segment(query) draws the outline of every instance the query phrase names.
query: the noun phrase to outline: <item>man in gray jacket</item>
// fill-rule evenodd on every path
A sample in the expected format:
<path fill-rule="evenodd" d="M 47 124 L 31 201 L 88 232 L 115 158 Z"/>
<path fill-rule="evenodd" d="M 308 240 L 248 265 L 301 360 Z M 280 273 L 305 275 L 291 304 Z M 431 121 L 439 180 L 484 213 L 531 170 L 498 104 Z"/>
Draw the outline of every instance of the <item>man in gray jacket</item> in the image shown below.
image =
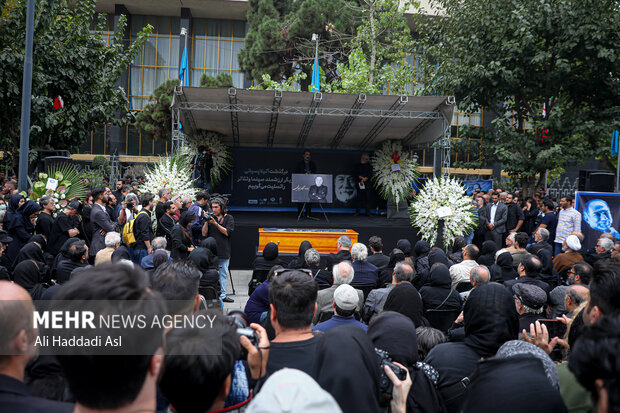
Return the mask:
<path fill-rule="evenodd" d="M 491 240 L 495 242 L 497 247 L 501 249 L 503 235 L 506 231 L 507 211 L 507 206 L 503 203 L 499 201 L 499 196 L 497 193 L 493 193 L 491 200 L 492 202 L 481 208 L 479 218 L 482 225 L 485 229 L 485 235 L 484 233 L 485 240 Z"/>
<path fill-rule="evenodd" d="M 364 304 L 363 313 L 363 319 L 367 324 L 372 317 L 372 316 L 379 313 L 382 310 L 390 291 L 397 285 L 404 282 L 411 282 L 415 276 L 415 271 L 409 262 L 405 261 L 401 261 L 395 265 L 392 277 L 392 284 L 388 285 L 387 287 L 373 290 L 370 292 Z"/>
<path fill-rule="evenodd" d="M 333 285 L 329 288 L 318 291 L 317 300 L 317 309 L 312 320 L 312 324 L 316 324 L 320 317 L 321 313 L 326 312 L 333 313 L 333 296 L 336 289 L 343 284 L 351 284 L 354 277 L 354 270 L 350 261 L 343 261 L 333 266 L 332 270 L 333 276 Z M 360 304 L 364 300 L 362 290 L 356 289 Z"/>
<path fill-rule="evenodd" d="M 105 206 L 107 204 L 109 189 L 98 187 L 91 192 L 94 203 L 90 216 L 91 224 L 93 230 L 93 234 L 89 251 L 89 254 L 92 260 L 100 250 L 105 248 L 105 236 L 107 233 L 115 230 L 115 226 L 107 212 Z"/>

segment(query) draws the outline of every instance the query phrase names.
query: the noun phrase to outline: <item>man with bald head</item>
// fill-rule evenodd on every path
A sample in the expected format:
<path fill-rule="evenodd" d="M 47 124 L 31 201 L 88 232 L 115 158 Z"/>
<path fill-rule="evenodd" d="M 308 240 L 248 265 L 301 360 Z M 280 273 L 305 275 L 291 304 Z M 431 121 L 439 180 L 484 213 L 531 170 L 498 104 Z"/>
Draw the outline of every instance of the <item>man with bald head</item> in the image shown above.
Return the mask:
<path fill-rule="evenodd" d="M 35 357 L 36 351 L 34 344 L 38 332 L 33 327 L 33 315 L 34 307 L 29 293 L 19 285 L 6 281 L 0 281 L 0 412 L 19 412 L 32 413 L 36 412 L 57 413 L 72 412 L 74 407 L 72 404 L 47 400 L 31 396 L 30 392 L 24 383 L 24 370 L 29 361 Z"/>
<path fill-rule="evenodd" d="M 565 306 L 568 311 L 568 315 L 571 319 L 574 316 L 573 311 L 580 305 L 588 300 L 589 296 L 589 291 L 588 287 L 579 284 L 575 284 L 568 287 L 565 294 L 564 302 Z"/>

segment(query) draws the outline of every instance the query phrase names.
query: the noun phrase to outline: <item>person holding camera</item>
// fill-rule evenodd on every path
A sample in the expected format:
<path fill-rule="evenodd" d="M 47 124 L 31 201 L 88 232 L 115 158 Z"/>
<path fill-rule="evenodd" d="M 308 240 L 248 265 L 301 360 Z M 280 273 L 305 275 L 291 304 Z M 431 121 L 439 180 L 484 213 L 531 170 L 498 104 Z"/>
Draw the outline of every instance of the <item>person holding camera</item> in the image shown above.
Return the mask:
<path fill-rule="evenodd" d="M 154 206 L 154 195 L 148 192 L 141 195 L 141 200 L 142 208 L 136 216 L 133 228 L 136 241 L 132 246 L 132 260 L 138 265 L 140 265 L 142 258 L 152 253 L 153 251 L 151 244 L 154 236 L 151 219 L 151 212 Z"/>
<path fill-rule="evenodd" d="M 194 214 L 190 211 L 186 211 L 181 215 L 181 219 L 173 227 L 170 233 L 172 242 L 171 249 L 171 259 L 184 259 L 188 258 L 190 252 L 193 251 L 194 247 L 189 227 L 194 220 Z"/>
<path fill-rule="evenodd" d="M 132 220 L 140 211 L 142 207 L 139 201 L 138 197 L 135 193 L 131 192 L 126 196 L 121 208 L 119 212 L 118 221 L 121 227 L 126 223 Z"/>
<path fill-rule="evenodd" d="M 206 228 L 208 224 L 208 219 L 205 212 L 205 207 L 208 211 L 209 199 L 209 193 L 202 191 L 196 195 L 196 201 L 187 210 L 194 214 L 194 219 L 190 227 L 193 245 L 200 245 L 200 242 L 206 237 Z M 182 213 L 186 211 L 181 211 Z"/>
<path fill-rule="evenodd" d="M 213 213 L 207 215 L 207 222 L 203 228 L 202 236 L 204 237 L 208 235 L 216 240 L 217 250 L 220 267 L 220 280 L 221 292 L 220 297 L 223 302 L 230 303 L 235 301 L 226 295 L 226 285 L 228 274 L 228 270 L 231 253 L 231 236 L 234 229 L 234 220 L 233 216 L 227 213 L 226 205 L 221 198 L 216 198 L 211 201 L 211 208 Z"/>

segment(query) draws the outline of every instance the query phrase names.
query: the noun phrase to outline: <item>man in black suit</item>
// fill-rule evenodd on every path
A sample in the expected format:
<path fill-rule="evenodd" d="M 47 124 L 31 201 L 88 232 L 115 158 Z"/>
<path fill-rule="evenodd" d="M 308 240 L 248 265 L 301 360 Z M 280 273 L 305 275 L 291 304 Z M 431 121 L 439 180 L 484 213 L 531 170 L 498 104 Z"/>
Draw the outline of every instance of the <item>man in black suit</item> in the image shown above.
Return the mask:
<path fill-rule="evenodd" d="M 316 167 L 315 163 L 311 159 L 311 154 L 309 150 L 304 150 L 303 157 L 296 165 L 294 173 L 299 174 L 316 174 Z M 310 217 L 311 213 L 311 204 L 306 202 L 306 217 Z M 301 214 L 304 203 L 298 203 L 298 215 Z"/>
<path fill-rule="evenodd" d="M 91 193 L 94 203 L 90 217 L 90 221 L 93 231 L 91 245 L 89 251 L 89 255 L 93 260 L 99 250 L 105 248 L 105 234 L 115 230 L 115 226 L 107 212 L 105 207 L 108 201 L 108 195 L 105 188 L 101 187 L 96 187 Z"/>
<path fill-rule="evenodd" d="M 4 331 L 0 338 L 0 411 L 5 412 L 36 413 L 70 413 L 75 409 L 73 404 L 54 401 L 33 397 L 24 383 L 24 373 L 26 365 L 36 355 L 35 342 L 37 334 L 33 327 L 33 317 L 34 307 L 29 293 L 19 285 L 6 281 L 0 281 L 0 314 L 4 314 L 0 319 L 0 331 Z"/>
<path fill-rule="evenodd" d="M 480 209 L 480 214 L 479 218 L 485 229 L 485 235 L 484 233 L 485 240 L 493 240 L 499 249 L 502 245 L 502 241 L 503 235 L 506 230 L 507 212 L 507 206 L 503 203 L 499 201 L 499 195 L 495 192 L 491 198 L 491 202 Z"/>
<path fill-rule="evenodd" d="M 328 190 L 327 186 L 323 185 L 323 179 L 320 175 L 315 178 L 315 185 L 311 185 L 310 187 L 308 196 L 310 201 L 321 202 L 326 201 L 328 194 Z"/>

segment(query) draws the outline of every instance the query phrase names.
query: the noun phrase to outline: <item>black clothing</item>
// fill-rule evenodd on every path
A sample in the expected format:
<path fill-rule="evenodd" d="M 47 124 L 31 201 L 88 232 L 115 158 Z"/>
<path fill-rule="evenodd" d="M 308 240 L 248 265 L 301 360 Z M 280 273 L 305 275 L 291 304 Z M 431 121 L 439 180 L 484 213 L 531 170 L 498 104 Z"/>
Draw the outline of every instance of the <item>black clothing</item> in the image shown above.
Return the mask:
<path fill-rule="evenodd" d="M 303 159 L 297 162 L 295 169 L 295 173 L 303 174 L 306 173 L 315 174 L 317 170 L 316 167 L 315 163 L 311 160 L 308 161 L 310 162 L 306 162 Z"/>
<path fill-rule="evenodd" d="M 35 237 L 32 237 L 30 242 L 27 243 L 20 251 L 15 260 L 13 264 L 13 268 L 21 262 L 25 260 L 32 259 L 36 261 L 44 263 L 46 262 L 42 248 L 45 248 L 45 243 L 39 234 L 40 239 L 35 239 Z"/>
<path fill-rule="evenodd" d="M 328 193 L 328 189 L 326 185 L 316 186 L 318 185 L 311 185 L 309 190 L 308 197 L 311 202 L 325 202 L 327 199 Z"/>
<path fill-rule="evenodd" d="M 263 250 L 262 256 L 256 257 L 254 261 L 252 266 L 254 270 L 270 270 L 274 266 L 278 265 L 282 265 L 282 261 L 278 257 L 278 245 L 272 242 L 268 242 Z"/>
<path fill-rule="evenodd" d="M 205 248 L 211 251 L 211 253 L 216 257 L 216 261 L 218 256 L 217 251 L 217 245 L 216 240 L 212 237 L 208 237 L 201 241 L 200 246 L 200 247 Z M 218 264 L 219 266 L 219 260 L 218 262 L 217 260 Z"/>
<path fill-rule="evenodd" d="M 499 411 L 503 413 L 565 413 L 567 410 L 560 394 L 550 383 L 543 368 L 540 360 L 528 355 L 514 357 L 485 360 L 479 363 L 471 383 L 467 389 L 467 396 L 464 401 L 462 411 L 465 413 Z"/>
<path fill-rule="evenodd" d="M 512 255 L 508 252 L 504 252 L 498 256 L 496 264 L 494 264 L 490 267 L 490 271 L 491 281 L 501 283 L 513 280 L 517 278 L 518 274 L 513 266 L 513 262 Z"/>
<path fill-rule="evenodd" d="M 317 345 L 320 341 L 320 337 L 315 336 L 310 339 L 300 341 L 279 343 L 277 342 L 271 342 L 270 347 L 269 357 L 266 368 L 268 376 L 285 367 L 298 369 L 310 375 L 312 374 L 313 367 L 315 359 L 315 353 Z"/>
<path fill-rule="evenodd" d="M 412 284 L 404 282 L 394 287 L 389 293 L 384 304 L 383 309 L 385 311 L 394 311 L 404 315 L 411 319 L 416 327 L 427 326 L 428 324 L 427 320 L 423 317 L 423 304 L 419 293 Z"/>
<path fill-rule="evenodd" d="M 305 253 L 308 249 L 312 248 L 311 242 L 305 240 L 300 243 L 299 249 L 298 256 L 294 258 L 288 265 L 288 268 L 292 269 L 307 268 L 307 265 L 305 259 Z"/>
<path fill-rule="evenodd" d="M 124 200 L 125 196 L 123 195 L 121 191 L 118 190 L 111 193 L 115 196 L 115 197 L 117 205 L 121 205 L 121 204 Z"/>
<path fill-rule="evenodd" d="M 188 230 L 184 230 L 184 228 L 178 223 L 172 228 L 171 235 L 172 240 L 171 245 L 171 258 L 176 259 L 186 259 L 190 253 L 187 249 L 192 246 L 192 242 L 191 235 Z"/>
<path fill-rule="evenodd" d="M 506 227 L 506 231 L 512 231 L 517 225 L 519 220 L 524 220 L 524 215 L 522 209 L 515 203 L 511 202 L 511 203 L 507 205 L 507 214 Z"/>
<path fill-rule="evenodd" d="M 372 264 L 374 265 L 380 270 L 384 268 L 388 265 L 389 261 L 390 260 L 388 256 L 382 253 L 375 253 L 374 255 L 368 256 L 367 261 Z"/>
<path fill-rule="evenodd" d="M 333 284 L 333 276 L 332 272 L 324 269 L 316 268 L 311 268 L 314 278 L 318 285 L 325 286 L 325 285 L 332 286 Z"/>
<path fill-rule="evenodd" d="M 540 276 L 537 274 L 533 276 L 523 276 L 516 279 L 517 280 L 512 280 L 504 283 L 505 287 L 512 293 L 512 286 L 517 283 L 525 283 L 538 286 L 542 289 L 549 295 L 551 288 L 548 283 L 540 280 Z"/>
<path fill-rule="evenodd" d="M 537 320 L 545 318 L 545 315 L 541 313 L 542 314 L 531 314 L 525 313 L 527 314 L 520 314 L 519 317 L 519 329 L 520 333 L 524 328 L 529 335 L 530 328 L 530 324 L 535 323 Z"/>
<path fill-rule="evenodd" d="M 164 236 L 167 241 L 168 249 L 171 250 L 172 240 L 172 229 L 176 223 L 176 220 L 165 213 L 158 221 L 157 231 L 159 236 Z"/>
<path fill-rule="evenodd" d="M 80 214 L 82 218 L 81 223 L 81 227 L 80 232 L 84 237 L 88 244 L 90 249 L 93 233 L 93 228 L 91 223 L 91 219 L 90 219 L 93 206 L 92 204 L 86 204 L 82 209 L 81 214 Z M 111 222 L 117 223 L 116 217 Z"/>
<path fill-rule="evenodd" d="M 160 200 L 155 207 L 155 215 L 158 222 L 162 218 L 165 213 L 164 204 L 166 203 Z M 158 236 L 162 236 L 164 234 L 158 234 Z"/>
<path fill-rule="evenodd" d="M 333 266 L 343 261 L 352 261 L 352 259 L 351 254 L 349 250 L 341 250 L 336 253 L 337 254 L 331 253 L 329 254 L 327 258 L 327 269 L 331 271 Z"/>
<path fill-rule="evenodd" d="M 542 264 L 542 268 L 540 273 L 540 277 L 541 281 L 545 282 L 549 285 L 551 289 L 555 288 L 559 282 L 559 275 L 557 271 L 553 266 L 552 255 L 550 251 L 546 249 L 539 249 L 536 254 L 540 260 Z"/>
<path fill-rule="evenodd" d="M 589 249 L 588 251 L 584 257 L 585 261 L 592 266 L 593 266 L 600 260 L 604 260 L 611 259 L 611 252 L 609 251 L 599 254 L 593 249 L 593 254 Z"/>
<path fill-rule="evenodd" d="M 433 309 L 450 310 L 460 310 L 462 305 L 459 293 L 455 290 L 451 289 L 451 278 L 449 270 L 445 265 L 439 265 L 431 270 L 429 279 L 430 285 L 420 288 L 420 294 L 422 298 L 423 305 L 425 310 Z"/>
<path fill-rule="evenodd" d="M 529 235 L 532 235 L 532 233 L 536 227 L 536 222 L 539 212 L 538 208 L 533 204 L 530 210 L 523 210 L 524 222 L 521 229 Z"/>
<path fill-rule="evenodd" d="M 73 217 L 67 215 L 63 212 L 59 212 L 54 222 L 51 232 L 46 253 L 47 252 L 55 256 L 59 253 L 61 247 L 70 237 L 67 231 L 79 227 L 79 220 L 77 216 Z"/>
<path fill-rule="evenodd" d="M 132 247 L 134 250 L 141 249 L 148 249 L 144 241 L 152 242 L 154 236 L 152 228 L 151 216 L 151 212 L 144 208 L 136 215 L 133 228 L 136 241 Z"/>
<path fill-rule="evenodd" d="M 33 397 L 24 383 L 16 379 L 0 373 L 0 411 L 4 413 L 14 412 L 25 413 L 70 413 L 75 409 L 73 404 L 49 400 L 36 397 Z"/>
<path fill-rule="evenodd" d="M 220 225 L 226 229 L 228 234 L 227 236 L 220 232 L 216 225 L 210 223 L 208 227 L 208 236 L 214 238 L 216 242 L 218 259 L 230 259 L 231 253 L 231 237 L 235 226 L 234 219 L 231 214 L 226 214 L 220 219 L 218 219 Z"/>
<path fill-rule="evenodd" d="M 449 258 L 454 264 L 461 263 L 463 260 L 462 253 L 462 249 L 468 244 L 465 238 L 461 236 L 457 236 L 454 240 L 452 248 L 452 252 L 449 256 Z"/>
<path fill-rule="evenodd" d="M 412 251 L 411 243 L 406 239 L 402 239 L 397 242 L 396 248 L 402 251 L 406 258 L 407 257 L 411 257 L 412 255 L 411 251 Z"/>
<path fill-rule="evenodd" d="M 14 240 L 9 244 L 5 253 L 11 262 L 16 258 L 21 249 L 30 239 L 35 230 L 34 226 L 30 220 L 30 216 L 34 214 L 42 209 L 40 205 L 33 201 L 27 201 L 20 207 L 19 207 L 11 220 L 8 224 L 8 235 Z"/>
<path fill-rule="evenodd" d="M 480 251 L 480 255 L 476 261 L 480 265 L 484 265 L 490 268 L 495 262 L 495 254 L 497 250 L 497 247 L 494 241 L 488 240 L 483 242 Z"/>
<path fill-rule="evenodd" d="M 70 260 L 66 260 L 59 264 L 56 270 L 56 280 L 59 284 L 63 284 L 70 280 L 71 274 L 76 268 L 80 268 L 88 266 L 87 262 L 85 263 L 77 262 Z"/>
<path fill-rule="evenodd" d="M 32 260 L 26 260 L 18 263 L 13 272 L 13 281 L 25 289 L 29 292 L 33 300 L 39 299 L 46 287 L 42 285 L 45 272 L 43 263 Z"/>
<path fill-rule="evenodd" d="M 550 243 L 546 241 L 540 241 L 538 242 L 530 245 L 527 249 L 527 250 L 530 254 L 537 255 L 537 254 L 540 249 L 544 249 L 548 251 L 552 256 L 553 254 L 553 249 Z"/>
<path fill-rule="evenodd" d="M 517 339 L 518 333 L 518 314 L 515 308 L 512 294 L 500 285 L 494 284 L 486 284 L 473 289 L 470 293 L 464 307 L 464 324 L 465 338 L 463 343 L 446 343 L 437 345 L 428 354 L 426 361 L 439 372 L 439 379 L 438 386 L 442 394 L 449 412 L 458 412 L 464 399 L 465 393 L 451 399 L 446 398 L 446 389 L 472 374 L 479 359 L 493 356 L 505 341 Z"/>
<path fill-rule="evenodd" d="M 35 227 L 35 231 L 37 234 L 41 234 L 45 235 L 47 239 L 49 239 L 52 228 L 54 222 L 54 218 L 51 215 L 44 212 L 41 212 L 38 217 L 36 223 Z"/>
<path fill-rule="evenodd" d="M 213 255 L 211 251 L 205 248 L 195 248 L 189 255 L 188 259 L 196 265 L 202 274 L 199 285 L 199 291 L 204 297 L 206 293 L 206 288 L 212 287 L 215 291 L 216 295 L 215 299 L 219 294 L 221 289 L 219 279 L 219 262 L 215 256 Z"/>
<path fill-rule="evenodd" d="M 414 263 L 417 279 L 420 279 L 423 274 L 428 274 L 430 269 L 428 255 L 430 251 L 430 245 L 427 241 L 420 240 L 416 242 L 414 249 L 415 255 L 415 259 Z"/>
<path fill-rule="evenodd" d="M 451 342 L 439 344 L 431 350 L 424 361 L 429 364 L 439 372 L 439 378 L 437 386 L 443 397 L 444 402 L 449 413 L 456 413 L 460 411 L 460 407 L 464 400 L 465 392 L 461 396 L 453 399 L 447 398 L 445 390 L 472 374 L 476 367 L 480 357 L 474 350 L 470 348 L 464 343 L 458 343 Z"/>
<path fill-rule="evenodd" d="M 370 214 L 370 200 L 371 183 L 370 179 L 372 175 L 372 167 L 370 163 L 360 163 L 356 166 L 355 177 L 357 184 L 356 212 L 358 215 L 363 207 L 367 216 Z M 359 184 L 361 183 L 360 176 L 368 179 L 364 184 L 364 189 L 360 188 Z"/>
<path fill-rule="evenodd" d="M 371 412 L 380 412 L 379 401 L 379 388 L 380 366 L 372 343 L 364 331 L 356 326 L 347 325 L 329 330 L 323 337 L 317 346 L 313 371 L 313 376 L 319 385 L 334 397 L 344 413 Z"/>
<path fill-rule="evenodd" d="M 50 274 L 51 279 L 56 279 L 56 272 L 58 267 L 61 263 L 65 261 L 70 260 L 70 258 L 68 254 L 70 245 L 74 242 L 79 240 L 79 238 L 72 237 L 70 238 L 62 244 L 59 254 L 57 254 L 53 261 L 51 265 L 51 269 Z"/>
<path fill-rule="evenodd" d="M 10 275 L 8 271 L 5 266 L 0 266 L 0 280 L 5 280 L 10 281 L 11 279 Z"/>

